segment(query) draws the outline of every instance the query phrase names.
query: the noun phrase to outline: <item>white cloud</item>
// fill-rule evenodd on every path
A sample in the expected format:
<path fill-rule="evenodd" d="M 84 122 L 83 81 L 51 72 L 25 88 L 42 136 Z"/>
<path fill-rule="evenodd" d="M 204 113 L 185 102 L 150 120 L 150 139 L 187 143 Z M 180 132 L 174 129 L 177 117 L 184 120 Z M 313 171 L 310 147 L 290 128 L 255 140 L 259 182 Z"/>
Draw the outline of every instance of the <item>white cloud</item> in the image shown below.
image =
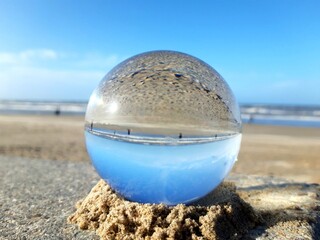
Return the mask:
<path fill-rule="evenodd" d="M 69 54 L 63 53 L 50 49 L 29 49 L 19 52 L 0 52 L 0 99 L 44 99 L 53 100 L 57 99 L 64 100 L 84 100 L 88 99 L 92 91 L 107 72 L 120 61 L 120 57 L 114 54 L 106 56 L 99 54 Z"/>
<path fill-rule="evenodd" d="M 0 53 L 0 64 L 12 64 L 16 63 L 17 59 L 18 58 L 14 55 L 16 54 L 8 53 Z"/>
<path fill-rule="evenodd" d="M 18 65 L 27 64 L 31 63 L 35 63 L 42 60 L 53 60 L 57 59 L 59 55 L 56 51 L 49 49 L 29 49 L 19 52 L 16 53 L 12 52 L 0 52 L 0 64 L 13 65 L 11 64 Z"/>
<path fill-rule="evenodd" d="M 19 58 L 25 60 L 30 60 L 34 59 L 47 60 L 56 59 L 58 58 L 58 54 L 56 51 L 49 49 L 30 49 L 32 50 L 27 50 L 19 53 Z"/>
<path fill-rule="evenodd" d="M 18 68 L 13 68 L 0 72 L 0 98 L 7 99 L 39 99 L 46 100 L 44 99 L 53 100 L 84 100 L 88 99 L 91 93 L 98 83 L 103 78 L 104 72 L 94 71 L 64 70 L 55 70 L 43 68 L 34 68 L 16 67 Z"/>

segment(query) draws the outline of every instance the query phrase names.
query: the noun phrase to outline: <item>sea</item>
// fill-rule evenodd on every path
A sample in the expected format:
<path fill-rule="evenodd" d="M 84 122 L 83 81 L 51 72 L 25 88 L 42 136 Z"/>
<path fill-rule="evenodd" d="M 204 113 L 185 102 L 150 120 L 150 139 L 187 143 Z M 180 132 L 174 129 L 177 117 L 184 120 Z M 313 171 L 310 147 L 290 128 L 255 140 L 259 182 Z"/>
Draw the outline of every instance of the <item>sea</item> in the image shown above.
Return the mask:
<path fill-rule="evenodd" d="M 243 123 L 253 124 L 272 125 L 290 126 L 311 127 L 320 127 L 320 105 L 315 105 L 311 106 L 305 105 L 280 105 L 258 104 L 241 104 L 240 106 L 242 119 Z M 75 115 L 84 116 L 88 102 L 74 101 L 65 102 L 67 101 L 34 101 L 0 100 L 0 114 L 25 114 L 48 115 Z"/>

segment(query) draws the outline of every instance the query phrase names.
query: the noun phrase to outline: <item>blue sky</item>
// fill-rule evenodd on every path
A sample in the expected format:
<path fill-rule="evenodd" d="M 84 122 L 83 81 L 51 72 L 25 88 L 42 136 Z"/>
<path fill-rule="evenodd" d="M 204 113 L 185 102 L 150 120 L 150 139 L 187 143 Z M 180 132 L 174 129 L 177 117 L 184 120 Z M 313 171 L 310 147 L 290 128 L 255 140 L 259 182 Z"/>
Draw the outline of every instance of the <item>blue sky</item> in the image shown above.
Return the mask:
<path fill-rule="evenodd" d="M 118 63 L 127 58 L 142 52 L 161 49 L 181 51 L 200 58 L 215 68 L 226 80 L 233 90 L 239 103 L 304 104 L 320 104 L 320 1 L 281 0 L 223 1 L 140 1 L 106 1 L 16 0 L 1 0 L 0 5 L 0 99 L 67 100 L 88 100 L 92 91 L 105 74 Z"/>

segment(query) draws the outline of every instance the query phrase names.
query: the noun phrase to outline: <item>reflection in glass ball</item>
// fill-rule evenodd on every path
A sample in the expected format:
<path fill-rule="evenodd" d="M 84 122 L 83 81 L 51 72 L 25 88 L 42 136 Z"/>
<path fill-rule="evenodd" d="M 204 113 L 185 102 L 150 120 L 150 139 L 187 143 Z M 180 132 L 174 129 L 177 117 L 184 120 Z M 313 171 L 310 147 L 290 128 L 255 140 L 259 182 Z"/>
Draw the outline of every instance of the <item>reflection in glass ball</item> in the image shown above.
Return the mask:
<path fill-rule="evenodd" d="M 205 195 L 218 186 L 230 171 L 238 155 L 241 139 L 241 122 L 239 108 L 229 87 L 220 75 L 211 67 L 202 61 L 189 55 L 172 51 L 156 51 L 140 54 L 128 59 L 118 65 L 107 74 L 92 94 L 87 108 L 86 117 L 85 133 L 87 149 L 93 164 L 100 176 L 110 184 L 112 188 L 127 199 L 144 203 L 164 203 L 170 205 L 181 203 L 189 203 Z"/>

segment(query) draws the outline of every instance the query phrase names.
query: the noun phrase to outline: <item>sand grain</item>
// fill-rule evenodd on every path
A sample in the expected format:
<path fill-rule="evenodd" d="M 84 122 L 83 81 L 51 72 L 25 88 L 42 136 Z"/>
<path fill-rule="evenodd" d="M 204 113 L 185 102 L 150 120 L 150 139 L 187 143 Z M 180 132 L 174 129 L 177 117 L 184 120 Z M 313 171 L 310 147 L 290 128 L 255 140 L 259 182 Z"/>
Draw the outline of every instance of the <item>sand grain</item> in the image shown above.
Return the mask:
<path fill-rule="evenodd" d="M 180 204 L 173 207 L 169 207 L 162 204 L 142 204 L 127 201 L 116 195 L 109 186 L 101 179 L 87 197 L 77 203 L 77 211 L 69 217 L 69 222 L 78 224 L 81 229 L 86 229 L 95 230 L 98 235 L 103 239 L 206 239 L 237 239 L 242 235 L 246 233 L 260 221 L 258 215 L 254 213 L 253 209 L 238 196 L 235 191 L 234 185 L 226 183 L 221 185 L 212 196 L 211 201 L 212 204 L 208 205 L 206 200 L 195 203 L 191 206 Z"/>

